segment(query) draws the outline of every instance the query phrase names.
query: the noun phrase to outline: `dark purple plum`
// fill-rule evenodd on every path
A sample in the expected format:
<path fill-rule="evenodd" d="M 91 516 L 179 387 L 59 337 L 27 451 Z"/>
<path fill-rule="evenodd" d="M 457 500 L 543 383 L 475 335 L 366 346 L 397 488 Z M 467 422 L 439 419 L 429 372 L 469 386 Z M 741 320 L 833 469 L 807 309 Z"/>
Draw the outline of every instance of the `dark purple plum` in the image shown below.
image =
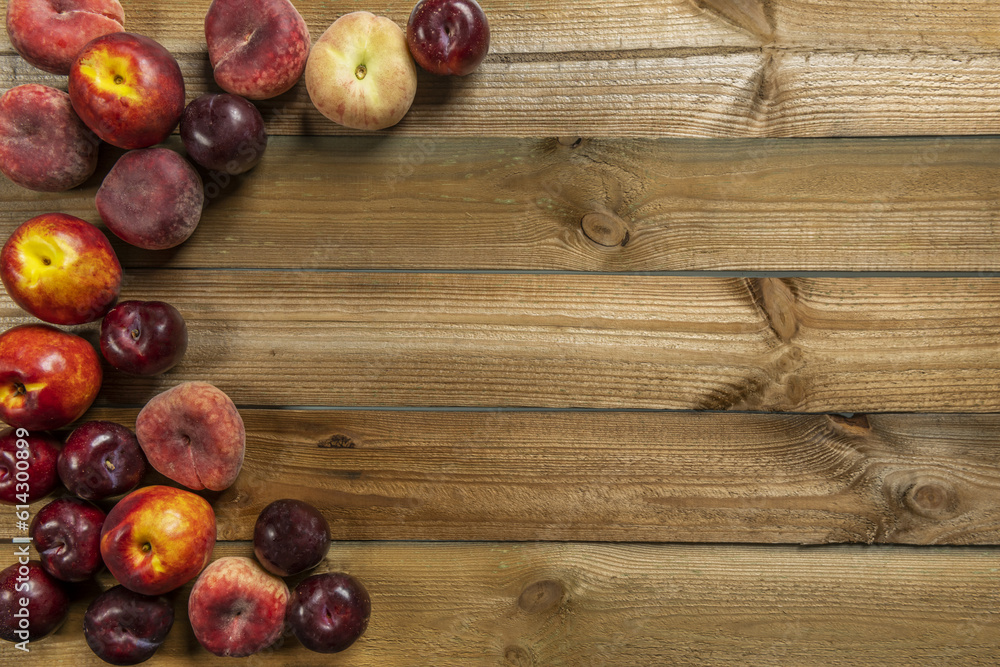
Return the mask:
<path fill-rule="evenodd" d="M 133 375 L 150 376 L 165 372 L 181 361 L 187 349 L 188 335 L 185 320 L 175 307 L 162 301 L 149 301 L 129 300 L 118 303 L 102 320 L 100 336 L 100 348 L 105 359 L 117 369 Z"/>
<path fill-rule="evenodd" d="M 245 98 L 227 93 L 208 93 L 197 98 L 188 105 L 180 121 L 180 134 L 189 157 L 195 162 L 210 170 L 236 175 L 248 171 L 259 162 L 266 148 L 267 136 L 262 116 L 255 106 Z"/>
<path fill-rule="evenodd" d="M 0 638 L 11 642 L 37 641 L 57 630 L 65 620 L 69 609 L 69 598 L 59 581 L 47 574 L 38 561 L 31 560 L 26 564 L 15 563 L 0 572 Z M 22 606 L 22 601 L 27 601 L 27 606 Z"/>
<path fill-rule="evenodd" d="M 410 51 L 417 63 L 427 71 L 441 75 L 466 75 L 477 69 L 489 51 L 490 32 L 488 21 L 480 5 L 474 0 L 421 0 L 414 7 L 408 19 L 405 34 Z"/>
<path fill-rule="evenodd" d="M 256 521 L 253 540 L 255 555 L 264 568 L 279 576 L 292 576 L 313 569 L 323 561 L 330 547 L 330 532 L 328 522 L 316 508 L 306 502 L 295 499 L 280 499 L 271 503 L 261 511 Z"/>
<path fill-rule="evenodd" d="M 84 616 L 84 634 L 88 645 L 95 654 L 103 660 L 114 665 L 134 665 L 149 659 L 164 641 L 174 622 L 174 612 L 170 602 L 166 597 L 145 595 L 133 592 L 120 584 L 100 594 L 91 602 Z"/>
<path fill-rule="evenodd" d="M 52 434 L 42 431 L 29 433 L 24 429 L 5 428 L 0 434 L 0 500 L 13 504 L 27 504 L 43 497 L 52 491 L 59 482 L 56 467 L 59 454 L 60 441 Z M 16 456 L 19 449 L 28 451 L 27 458 L 20 459 Z"/>
<path fill-rule="evenodd" d="M 145 457 L 134 433 L 123 425 L 107 421 L 89 421 L 81 424 L 72 431 L 59 455 L 58 464 L 59 477 L 68 490 L 81 498 L 89 500 L 99 500 L 129 492 L 139 484 L 147 468 Z"/>
<path fill-rule="evenodd" d="M 88 580 L 104 566 L 100 550 L 100 538 L 105 516 L 103 511 L 89 502 L 73 497 L 63 497 L 50 502 L 38 511 L 31 523 L 30 532 L 35 547 L 39 553 L 41 565 L 49 575 L 64 581 L 77 582 Z"/>
<path fill-rule="evenodd" d="M 354 577 L 345 573 L 324 573 L 310 576 L 303 580 L 295 587 L 289 600 L 286 620 L 295 636 L 307 649 L 322 653 L 333 653 L 342 651 L 352 644 L 366 631 L 371 613 L 370 597 L 364 586 Z"/>

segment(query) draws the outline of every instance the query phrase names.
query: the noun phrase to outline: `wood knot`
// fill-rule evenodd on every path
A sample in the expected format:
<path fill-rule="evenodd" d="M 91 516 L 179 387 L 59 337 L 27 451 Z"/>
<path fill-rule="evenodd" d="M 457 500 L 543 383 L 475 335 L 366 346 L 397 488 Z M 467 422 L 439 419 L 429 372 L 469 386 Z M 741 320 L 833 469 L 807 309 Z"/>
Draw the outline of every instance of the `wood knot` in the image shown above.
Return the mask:
<path fill-rule="evenodd" d="M 841 414 L 829 414 L 827 418 L 835 429 L 846 434 L 858 436 L 867 436 L 871 431 L 871 426 L 867 415 L 863 414 L 853 414 L 849 416 Z"/>
<path fill-rule="evenodd" d="M 327 438 L 318 442 L 316 447 L 323 448 L 355 448 L 356 444 L 354 440 L 343 434 L 334 434 Z"/>
<path fill-rule="evenodd" d="M 557 143 L 562 146 L 565 146 L 571 148 L 575 148 L 579 146 L 582 142 L 582 138 L 574 136 L 561 136 L 557 138 Z"/>
<path fill-rule="evenodd" d="M 937 475 L 923 473 L 919 474 L 901 471 L 895 474 L 891 474 L 885 479 L 886 491 L 894 500 L 896 504 L 915 515 L 936 521 L 947 520 L 960 514 L 960 497 L 953 483 L 949 480 Z"/>
<path fill-rule="evenodd" d="M 630 235 L 627 223 L 617 215 L 609 211 L 594 211 L 584 215 L 581 221 L 582 230 L 586 237 L 597 244 L 606 247 L 625 246 L 629 240 Z"/>
<path fill-rule="evenodd" d="M 543 612 L 557 605 L 562 601 L 565 591 L 561 582 L 551 579 L 547 579 L 534 582 L 525 587 L 518 599 L 518 606 L 524 611 L 530 614 Z"/>
<path fill-rule="evenodd" d="M 919 482 L 908 489 L 904 497 L 904 501 L 907 507 L 916 514 L 929 518 L 938 519 L 945 519 L 954 516 L 959 503 L 956 490 L 946 483 L 934 482 Z"/>
<path fill-rule="evenodd" d="M 517 645 L 509 645 L 504 650 L 504 658 L 505 664 L 517 667 L 530 667 L 535 663 L 530 653 L 527 649 Z"/>

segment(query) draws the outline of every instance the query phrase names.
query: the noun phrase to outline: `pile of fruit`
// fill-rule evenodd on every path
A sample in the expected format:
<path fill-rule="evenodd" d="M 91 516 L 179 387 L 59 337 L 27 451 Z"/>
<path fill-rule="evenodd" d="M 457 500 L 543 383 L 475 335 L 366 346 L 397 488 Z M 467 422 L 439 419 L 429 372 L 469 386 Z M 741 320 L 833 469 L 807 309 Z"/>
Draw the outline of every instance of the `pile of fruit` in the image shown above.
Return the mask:
<path fill-rule="evenodd" d="M 41 560 L 23 559 L 0 573 L 0 638 L 24 644 L 50 634 L 65 621 L 70 600 L 60 581 L 84 582 L 106 567 L 119 583 L 96 597 L 85 613 L 84 634 L 94 653 L 112 664 L 135 664 L 149 658 L 163 642 L 175 619 L 167 594 L 194 580 L 187 611 L 196 638 L 210 653 L 243 657 L 272 646 L 287 626 L 307 649 L 323 652 L 343 651 L 366 631 L 371 603 L 364 585 L 346 573 L 308 575 L 291 590 L 282 578 L 310 572 L 325 560 L 330 544 L 330 528 L 319 510 L 294 498 L 275 500 L 259 514 L 253 537 L 255 559 L 227 556 L 210 563 L 216 539 L 216 518 L 210 503 L 197 490 L 223 491 L 235 482 L 245 459 L 245 425 L 232 399 L 208 382 L 183 382 L 151 398 L 138 414 L 134 429 L 108 421 L 86 421 L 62 433 L 87 413 L 105 380 L 101 359 L 124 373 L 157 376 L 181 362 L 189 345 L 186 323 L 176 307 L 161 301 L 119 300 L 124 272 L 102 229 L 74 216 L 53 211 L 22 223 L 0 250 L 0 277 L 12 301 L 42 322 L 18 325 L 0 335 L 0 417 L 9 426 L 0 435 L 0 500 L 14 505 L 19 521 L 27 521 L 29 504 L 50 494 L 60 482 L 70 494 L 47 503 L 30 521 L 30 535 Z M 184 244 L 200 223 L 207 190 L 200 169 L 232 177 L 256 167 L 268 145 L 264 121 L 252 100 L 272 99 L 303 80 L 312 103 L 328 119 L 358 130 L 379 130 L 400 122 L 415 98 L 418 65 L 438 75 L 465 75 L 478 68 L 489 48 L 489 26 L 476 0 L 421 0 L 412 10 L 405 31 L 389 19 L 359 10 L 338 17 L 313 45 L 304 20 L 289 0 L 213 0 L 204 20 L 208 54 L 221 93 L 207 93 L 185 105 L 185 83 L 176 59 L 153 38 L 125 31 L 125 13 L 118 0 L 8 0 L 6 23 L 11 43 L 26 61 L 44 71 L 68 76 L 68 92 L 37 84 L 18 85 L 0 97 L 0 171 L 18 186 L 54 193 L 77 187 L 94 175 L 101 141 L 126 150 L 102 181 L 94 204 L 105 227 L 124 242 L 151 251 Z M 63 328 L 100 321 L 100 356 L 88 340 Z M 142 485 L 148 465 L 177 485 Z M 160 145 L 178 127 L 186 156 Z"/>

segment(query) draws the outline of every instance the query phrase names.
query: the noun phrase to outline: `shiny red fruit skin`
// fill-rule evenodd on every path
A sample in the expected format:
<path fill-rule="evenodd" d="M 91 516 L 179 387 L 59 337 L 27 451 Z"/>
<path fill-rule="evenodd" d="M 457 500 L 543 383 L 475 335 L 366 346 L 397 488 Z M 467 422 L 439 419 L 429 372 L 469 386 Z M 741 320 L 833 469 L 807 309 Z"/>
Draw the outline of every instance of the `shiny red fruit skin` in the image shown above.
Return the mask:
<path fill-rule="evenodd" d="M 38 561 L 33 560 L 25 564 L 16 562 L 0 572 L 0 639 L 14 642 L 29 641 L 34 642 L 56 631 L 65 620 L 69 609 L 69 597 L 59 582 L 45 572 Z M 23 598 L 27 601 L 28 629 L 22 629 L 16 614 L 26 607 L 21 604 Z M 16 660 L 10 660 L 11 664 L 16 664 Z"/>
<path fill-rule="evenodd" d="M 84 634 L 87 644 L 96 655 L 105 661 L 117 665 L 134 665 L 149 659 L 157 650 L 166 638 L 174 622 L 174 611 L 169 599 L 163 596 L 149 596 L 133 592 L 118 584 L 97 596 L 88 607 L 84 617 Z"/>
<path fill-rule="evenodd" d="M 56 486 L 58 482 L 56 471 L 60 442 L 54 435 L 44 432 L 28 432 L 24 429 L 7 428 L 0 432 L 0 501 L 12 504 L 26 504 L 47 496 Z M 28 482 L 19 482 L 17 473 L 26 467 Z M 27 458 L 21 458 L 16 454 L 20 450 L 27 450 Z M 19 446 L 19 442 L 26 444 Z"/>
<path fill-rule="evenodd" d="M 349 574 L 337 572 L 312 575 L 303 580 L 295 587 L 289 600 L 286 621 L 295 636 L 307 649 L 322 653 L 333 653 L 345 650 L 364 634 L 369 622 L 371 611 L 370 596 L 362 583 Z"/>
<path fill-rule="evenodd" d="M 24 428 L 30 432 L 56 429 L 67 425 L 80 418 L 94 401 L 101 387 L 103 372 L 98 353 L 88 341 L 81 337 L 46 324 L 24 324 L 12 328 L 0 335 L 0 418 L 11 426 Z"/>
<path fill-rule="evenodd" d="M 117 302 L 123 278 L 123 270 L 115 252 L 107 237 L 98 227 L 75 216 L 53 212 L 33 217 L 17 227 L 0 250 L 0 278 L 8 294 L 17 305 L 44 322 L 59 325 L 79 325 L 100 319 Z M 45 257 L 52 265 L 39 277 L 32 277 L 30 257 L 39 258 L 29 249 L 38 242 L 45 243 L 64 258 L 53 263 Z"/>
<path fill-rule="evenodd" d="M 59 580 L 71 582 L 81 582 L 90 578 L 103 568 L 103 561 L 100 552 L 100 536 L 106 514 L 95 505 L 76 497 L 64 496 L 47 504 L 38 511 L 31 523 L 30 532 L 34 546 L 38 551 L 42 567 L 49 574 Z"/>
<path fill-rule="evenodd" d="M 226 93 L 218 94 L 210 93 L 201 96 L 190 103 L 182 116 L 180 124 L 180 134 L 188 155 L 194 161 L 207 169 L 234 175 L 241 174 L 253 168 L 260 160 L 267 146 L 267 135 L 262 115 L 252 103 L 242 97 Z"/>
<path fill-rule="evenodd" d="M 166 302 L 129 300 L 117 304 L 104 318 L 101 325 L 100 346 L 103 357 L 117 369 L 133 375 L 150 376 L 165 372 L 180 362 L 187 350 L 188 336 L 185 320 L 177 309 Z"/>
<path fill-rule="evenodd" d="M 138 486 L 147 468 L 146 460 L 135 435 L 129 428 L 115 422 L 92 420 L 80 424 L 71 432 L 58 456 L 57 468 L 60 480 L 70 492 L 83 499 L 98 500 L 126 493 Z"/>
<path fill-rule="evenodd" d="M 126 32 L 116 32 L 94 39 L 83 48 L 71 67 L 68 82 L 68 91 L 74 109 L 87 126 L 101 139 L 119 148 L 132 149 L 144 148 L 163 142 L 177 125 L 185 106 L 185 91 L 184 80 L 178 62 L 165 47 L 149 37 Z M 135 99 L 129 100 L 110 86 L 102 86 L 87 75 L 89 63 L 107 63 L 112 57 L 124 76 L 124 81 L 136 91 Z"/>
<path fill-rule="evenodd" d="M 418 64 L 427 71 L 441 75 L 466 75 L 476 70 L 488 53 L 490 36 L 488 20 L 476 0 L 421 0 L 414 7 L 408 19 L 405 34 L 411 53 Z"/>

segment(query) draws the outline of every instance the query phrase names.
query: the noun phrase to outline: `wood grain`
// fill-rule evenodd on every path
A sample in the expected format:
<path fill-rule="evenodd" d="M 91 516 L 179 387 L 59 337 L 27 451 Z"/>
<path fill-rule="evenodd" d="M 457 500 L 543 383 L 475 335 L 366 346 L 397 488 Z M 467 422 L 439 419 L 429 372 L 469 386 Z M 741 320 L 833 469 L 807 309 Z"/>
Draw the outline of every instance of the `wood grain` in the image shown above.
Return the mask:
<path fill-rule="evenodd" d="M 145 379 L 107 373 L 102 403 L 132 405 L 183 379 L 213 381 L 242 405 L 558 407 L 796 411 L 814 412 L 899 411 L 992 412 L 1000 409 L 1000 280 L 993 278 L 842 278 L 757 279 L 598 274 L 444 274 L 299 271 L 131 270 L 121 297 L 171 301 L 187 318 L 192 341 L 184 361 L 167 375 Z M 5 296 L 0 303 L 0 325 L 7 327 L 31 319 Z M 80 330 L 95 338 L 96 324 Z"/>
<path fill-rule="evenodd" d="M 543 137 L 568 135 L 606 137 L 788 137 L 1000 134 L 1000 120 L 994 110 L 1000 105 L 1000 57 L 995 53 L 971 54 L 793 51 L 770 54 L 754 49 L 720 53 L 698 51 L 674 53 L 643 52 L 617 57 L 601 52 L 578 52 L 567 58 L 484 63 L 475 73 L 457 80 L 420 72 L 415 102 L 401 123 L 377 136 Z M 346 129 L 324 118 L 313 106 L 302 81 L 287 93 L 259 104 L 270 134 L 345 136 L 369 133 Z M 189 100 L 203 93 L 219 91 L 212 80 L 206 53 L 178 54 Z M 14 56 L 0 56 L 0 89 L 33 82 L 65 87 L 63 78 L 38 73 Z"/>
<path fill-rule="evenodd" d="M 1000 556 L 995 549 L 817 548 L 681 545 L 335 542 L 322 570 L 350 572 L 364 582 L 371 595 L 373 611 L 368 631 L 355 645 L 332 659 L 343 665 L 431 664 L 438 665 L 610 665 L 671 664 L 757 665 L 772 664 L 821 665 L 860 663 L 993 665 L 1000 629 L 995 620 L 1000 608 L 993 590 Z M 80 591 L 67 622 L 56 634 L 31 646 L 30 654 L 15 653 L 10 644 L 0 647 L 0 655 L 25 665 L 104 665 L 87 650 L 80 628 L 86 605 L 99 589 L 92 585 Z M 149 665 L 232 664 L 232 660 L 211 656 L 195 641 L 185 614 L 189 585 L 175 594 L 176 621 L 167 641 Z M 291 635 L 269 650 L 246 659 L 248 665 L 288 664 L 331 665 L 331 656 L 308 652 Z M 252 554 L 250 543 L 219 543 L 214 556 Z M 13 559 L 6 550 L 0 557 L 4 566 Z M 101 588 L 113 583 L 102 576 Z"/>
<path fill-rule="evenodd" d="M 203 172 L 208 203 L 195 237 L 169 252 L 142 251 L 111 236 L 124 267 L 388 269 L 424 270 L 749 271 L 997 271 L 1000 267 L 1000 140 L 993 138 L 946 138 L 822 140 L 610 140 L 567 138 L 562 140 L 272 137 L 262 162 L 249 175 L 233 178 L 219 172 Z M 101 224 L 93 201 L 98 186 L 122 151 L 104 150 L 98 172 L 85 186 L 61 194 L 34 193 L 4 180 L 0 185 L 0 233 L 7 234 L 27 218 L 55 209 Z M 183 150 L 177 138 L 166 145 Z"/>
<path fill-rule="evenodd" d="M 993 415 L 778 415 L 618 412 L 493 412 L 305 411 L 242 409 L 247 431 L 247 457 L 237 482 L 225 492 L 206 494 L 215 509 L 220 540 L 250 540 L 258 513 L 271 501 L 288 496 L 311 502 L 327 516 L 335 539 L 638 542 L 698 542 L 819 544 L 841 542 L 958 545 L 1000 543 L 1000 451 L 1000 417 Z M 134 429 L 136 410 L 93 410 L 85 419 L 109 419 Z M 0 522 L 0 539 L 18 536 L 12 522 Z M 175 484 L 153 472 L 142 484 Z M 32 504 L 32 516 L 62 490 Z"/>
<path fill-rule="evenodd" d="M 491 0 L 484 4 L 491 30 L 491 57 L 495 59 L 523 54 L 598 51 L 618 52 L 646 49 L 767 47 L 789 49 L 944 52 L 994 52 L 1000 43 L 996 27 L 1000 22 L 1000 9 L 990 0 L 872 0 L 861 9 L 849 0 L 668 0 L 639 4 L 623 0 L 573 0 L 526 3 L 515 0 Z M 176 53 L 204 50 L 204 18 L 210 2 L 187 0 L 159 4 L 150 0 L 125 0 L 126 29 L 153 37 Z M 338 16 L 361 7 L 337 6 L 323 0 L 294 0 L 293 4 L 304 17 L 314 42 Z M 362 9 L 388 17 L 404 27 L 414 3 L 409 0 L 369 0 Z M 0 42 L 1 52 L 13 53 L 5 34 Z"/>

